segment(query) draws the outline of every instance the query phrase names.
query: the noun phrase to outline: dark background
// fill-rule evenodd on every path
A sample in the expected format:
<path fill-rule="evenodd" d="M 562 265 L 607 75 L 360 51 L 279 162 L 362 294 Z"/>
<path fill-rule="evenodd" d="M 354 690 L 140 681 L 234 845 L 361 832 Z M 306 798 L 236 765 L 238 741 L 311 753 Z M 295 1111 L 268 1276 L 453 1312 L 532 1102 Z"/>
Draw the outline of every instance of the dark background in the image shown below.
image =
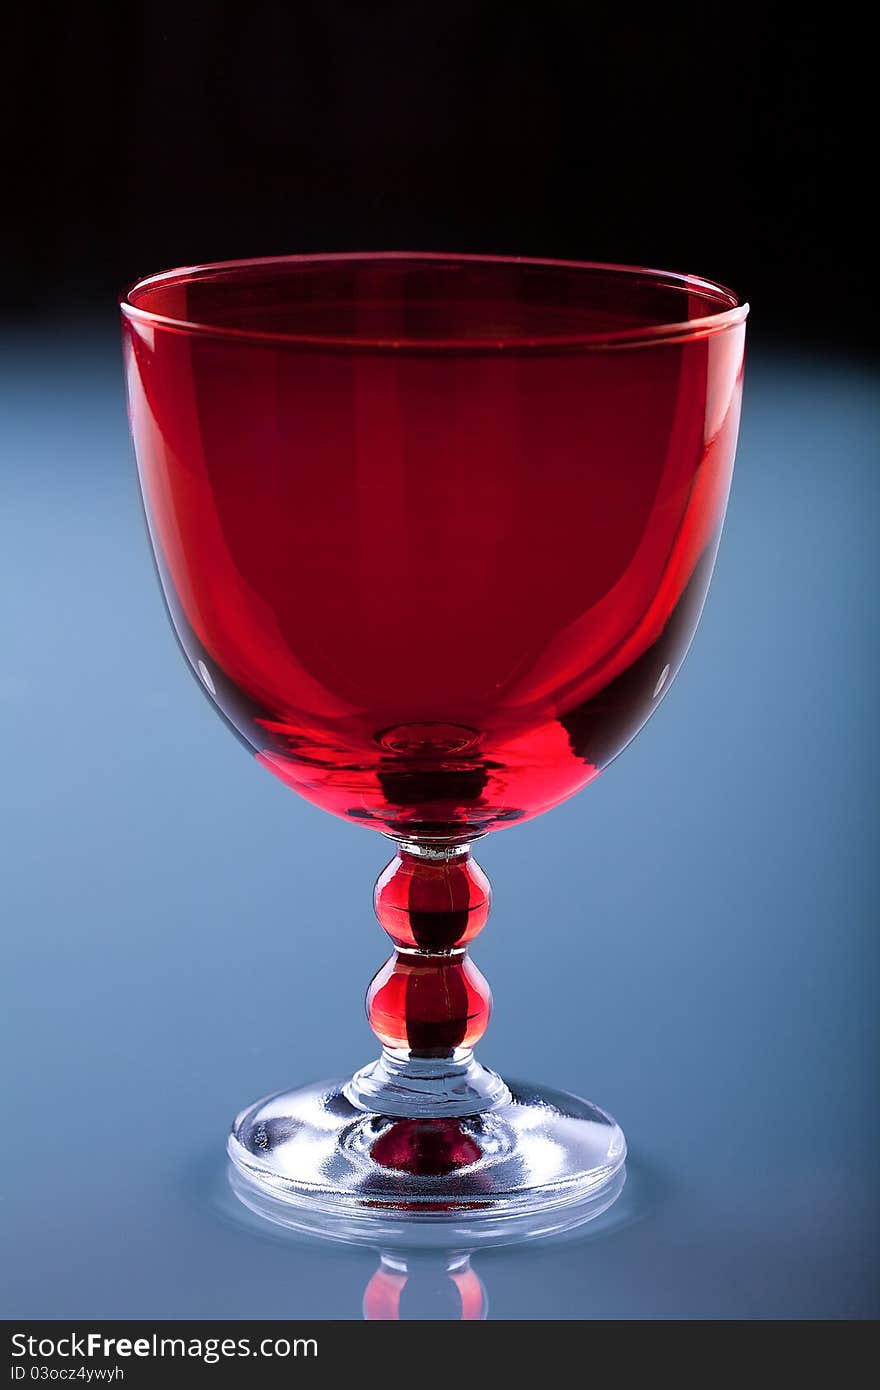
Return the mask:
<path fill-rule="evenodd" d="M 867 242 L 873 231 L 858 163 L 868 160 L 860 103 L 866 79 L 858 68 L 870 45 L 852 18 L 819 7 L 660 5 L 650 10 L 616 4 L 546 3 L 356 3 L 352 0 L 257 0 L 248 4 L 125 3 L 19 7 L 5 33 L 6 163 L 14 195 L 1 232 L 16 271 L 5 282 L 1 312 L 20 319 L 109 306 L 127 281 L 181 263 L 301 251 L 385 248 L 498 252 L 634 262 L 699 273 L 729 283 L 753 302 L 752 338 L 797 338 L 812 346 L 869 347 L 864 309 Z"/>

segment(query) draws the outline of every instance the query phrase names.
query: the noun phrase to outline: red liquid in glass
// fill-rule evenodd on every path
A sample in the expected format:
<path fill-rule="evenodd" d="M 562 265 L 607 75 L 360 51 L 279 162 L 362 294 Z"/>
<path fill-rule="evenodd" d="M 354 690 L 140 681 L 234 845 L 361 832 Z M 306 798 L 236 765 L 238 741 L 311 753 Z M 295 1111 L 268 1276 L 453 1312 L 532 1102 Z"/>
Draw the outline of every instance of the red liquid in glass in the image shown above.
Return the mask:
<path fill-rule="evenodd" d="M 220 710 L 266 767 L 306 798 L 333 813 L 406 836 L 461 838 L 533 816 L 568 797 L 596 776 L 638 731 L 668 687 L 690 643 L 709 581 L 729 487 L 738 417 L 744 330 L 741 323 L 697 336 L 602 344 L 586 338 L 697 318 L 731 307 L 709 291 L 638 275 L 512 263 L 402 258 L 276 262 L 157 281 L 134 292 L 137 308 L 202 325 L 195 330 L 129 317 L 125 324 L 130 405 L 149 526 L 169 610 L 190 664 Z"/>

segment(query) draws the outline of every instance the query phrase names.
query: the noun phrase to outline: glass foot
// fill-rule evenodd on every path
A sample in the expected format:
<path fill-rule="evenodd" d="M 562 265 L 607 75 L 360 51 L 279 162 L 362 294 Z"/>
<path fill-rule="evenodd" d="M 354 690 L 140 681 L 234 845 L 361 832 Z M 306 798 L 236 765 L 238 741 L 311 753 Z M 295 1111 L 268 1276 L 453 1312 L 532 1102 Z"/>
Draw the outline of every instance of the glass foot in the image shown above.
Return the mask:
<path fill-rule="evenodd" d="M 468 954 L 468 945 L 487 922 L 491 895 L 490 884 L 465 845 L 432 846 L 405 844 L 379 878 L 374 899 L 379 920 L 394 942 L 394 953 L 376 975 L 367 993 L 367 1018 L 383 1047 L 380 1057 L 347 1080 L 318 1083 L 261 1100 L 236 1117 L 228 1144 L 229 1157 L 251 1189 L 297 1213 L 290 1224 L 324 1234 L 335 1220 L 342 1239 L 376 1234 L 391 1220 L 430 1230 L 458 1239 L 465 1226 L 473 1239 L 486 1240 L 500 1227 L 534 1223 L 544 1231 L 581 1223 L 604 1211 L 622 1187 L 626 1147 L 621 1128 L 597 1107 L 567 1093 L 505 1081 L 474 1058 L 473 1045 L 485 1032 L 491 1009 L 491 991 Z"/>
<path fill-rule="evenodd" d="M 302 1229 L 324 1229 L 326 1216 L 362 1229 L 378 1226 L 392 1214 L 397 1220 L 434 1226 L 459 1225 L 464 1217 L 469 1227 L 579 1207 L 599 1215 L 619 1193 L 626 1150 L 624 1135 L 616 1123 L 596 1106 L 566 1093 L 511 1081 L 492 1108 L 479 1114 L 433 1117 L 381 1115 L 362 1108 L 350 1099 L 351 1083 L 336 1080 L 277 1094 L 251 1106 L 236 1117 L 228 1143 L 230 1158 L 251 1187 L 300 1210 Z"/>

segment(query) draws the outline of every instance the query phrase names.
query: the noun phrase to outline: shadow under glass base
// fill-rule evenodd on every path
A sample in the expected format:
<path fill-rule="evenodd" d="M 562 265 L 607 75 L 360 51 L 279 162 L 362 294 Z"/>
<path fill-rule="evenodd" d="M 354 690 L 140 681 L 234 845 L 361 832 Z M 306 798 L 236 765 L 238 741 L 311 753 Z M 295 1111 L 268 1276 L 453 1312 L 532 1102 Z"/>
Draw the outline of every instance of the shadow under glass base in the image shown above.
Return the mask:
<path fill-rule="evenodd" d="M 609 1116 L 588 1102 L 562 1092 L 515 1082 L 505 1085 L 489 1071 L 492 1098 L 479 1114 L 444 1113 L 440 1116 L 379 1114 L 365 1107 L 360 1080 L 318 1083 L 261 1100 L 238 1115 L 227 1144 L 231 1160 L 255 1193 L 263 1192 L 293 1209 L 290 1225 L 328 1235 L 328 1218 L 339 1220 L 338 1238 L 351 1239 L 379 1227 L 390 1218 L 451 1235 L 450 1226 L 476 1240 L 510 1221 L 537 1218 L 545 1230 L 567 1227 L 566 1208 L 582 1212 L 575 1225 L 603 1212 L 621 1191 L 626 1148 L 623 1132 Z"/>

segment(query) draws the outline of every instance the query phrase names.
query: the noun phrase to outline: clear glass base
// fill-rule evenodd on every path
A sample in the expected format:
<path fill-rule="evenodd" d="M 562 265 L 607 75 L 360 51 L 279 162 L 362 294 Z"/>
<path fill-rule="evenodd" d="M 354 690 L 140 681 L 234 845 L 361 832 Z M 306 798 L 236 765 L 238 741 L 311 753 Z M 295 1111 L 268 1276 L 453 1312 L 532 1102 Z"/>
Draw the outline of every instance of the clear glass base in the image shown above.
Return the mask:
<path fill-rule="evenodd" d="M 378 1059 L 358 1071 L 344 1087 L 344 1093 L 356 1108 L 374 1114 L 405 1119 L 473 1116 L 510 1104 L 511 1097 L 508 1087 L 496 1073 L 477 1062 L 470 1048 L 458 1048 L 442 1058 L 415 1057 L 408 1052 L 385 1047 Z"/>
<path fill-rule="evenodd" d="M 545 1216 L 544 1230 L 566 1227 L 565 1209 L 582 1209 L 586 1220 L 606 1209 L 621 1190 L 626 1147 L 622 1129 L 596 1106 L 566 1093 L 515 1082 L 493 1086 L 492 1108 L 469 1114 L 441 1109 L 440 1116 L 380 1114 L 365 1108 L 362 1072 L 356 1079 L 315 1084 L 260 1100 L 236 1117 L 228 1143 L 229 1155 L 253 1194 L 263 1193 L 295 1210 L 290 1225 L 328 1235 L 328 1218 L 338 1220 L 340 1239 L 377 1234 L 388 1220 L 438 1229 L 440 1234 L 464 1225 L 473 1239 L 508 1222 Z"/>

